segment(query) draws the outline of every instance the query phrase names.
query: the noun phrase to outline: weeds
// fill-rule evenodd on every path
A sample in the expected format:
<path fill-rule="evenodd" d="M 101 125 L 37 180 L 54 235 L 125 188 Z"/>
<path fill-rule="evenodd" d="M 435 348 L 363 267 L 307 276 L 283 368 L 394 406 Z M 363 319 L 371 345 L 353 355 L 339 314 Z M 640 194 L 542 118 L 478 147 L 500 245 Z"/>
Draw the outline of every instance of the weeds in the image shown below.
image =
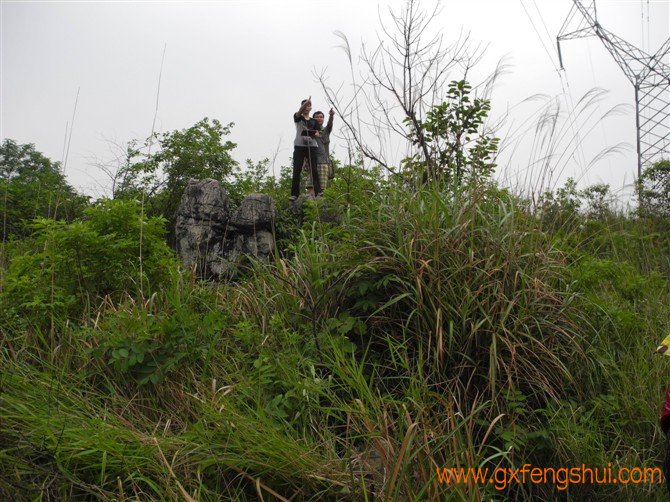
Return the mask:
<path fill-rule="evenodd" d="M 127 210 L 102 212 L 102 220 L 37 229 L 38 255 L 18 246 L 3 277 L 1 325 L 0 436 L 0 494 L 14 498 L 169 499 L 250 499 L 429 500 L 552 499 L 557 493 L 552 485 L 510 485 L 500 492 L 491 484 L 440 485 L 436 471 L 443 467 L 499 467 L 575 465 L 657 466 L 661 449 L 655 414 L 669 373 L 663 361 L 651 355 L 660 333 L 668 330 L 667 237 L 603 205 L 585 214 L 575 202 L 584 195 L 566 189 L 536 213 L 526 201 L 490 186 L 457 193 L 432 187 L 411 191 L 351 169 L 349 183 L 332 184 L 325 204 L 338 205 L 341 223 L 320 223 L 318 203 L 285 249 L 279 249 L 271 263 L 252 263 L 236 284 L 199 283 L 152 243 L 151 226 L 144 229 L 144 274 L 154 274 L 151 294 L 140 294 L 127 258 L 135 253 L 134 231 L 124 232 Z M 591 499 L 661 497 L 662 487 L 571 486 L 571 496 Z M 103 237 L 105 250 L 76 262 L 74 250 L 88 246 L 87 231 Z"/>

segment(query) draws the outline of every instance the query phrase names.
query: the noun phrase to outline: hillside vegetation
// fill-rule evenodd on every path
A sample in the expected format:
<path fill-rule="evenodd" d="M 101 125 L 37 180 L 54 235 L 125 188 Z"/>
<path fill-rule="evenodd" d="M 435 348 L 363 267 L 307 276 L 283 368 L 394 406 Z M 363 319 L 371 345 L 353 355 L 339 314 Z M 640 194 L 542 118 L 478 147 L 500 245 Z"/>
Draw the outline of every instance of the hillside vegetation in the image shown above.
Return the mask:
<path fill-rule="evenodd" d="M 592 466 L 659 467 L 665 443 L 657 423 L 665 385 L 670 382 L 669 362 L 653 351 L 670 329 L 670 221 L 653 211 L 620 214 L 609 204 L 606 186 L 579 191 L 573 184 L 543 195 L 538 205 L 496 186 L 486 175 L 473 182 L 407 182 L 353 165 L 342 166 L 324 198 L 309 204 L 300 224 L 286 201 L 290 173 L 276 180 L 265 175 L 263 162 L 244 171 L 231 164 L 219 177 L 233 195 L 262 190 L 276 197 L 280 212 L 276 225 L 277 249 L 270 263 L 249 262 L 236 282 L 221 284 L 197 281 L 179 262 L 165 240 L 169 229 L 159 207 L 174 207 L 174 194 L 157 191 L 156 198 L 125 188 L 127 195 L 90 204 L 57 182 L 37 197 L 19 174 L 4 177 L 5 218 L 0 289 L 0 498 L 10 500 L 374 500 L 551 500 L 566 494 L 571 500 L 665 499 L 665 485 L 653 484 L 573 484 L 563 493 L 553 484 L 440 484 L 438 470 L 444 467 Z M 323 210 L 339 212 L 339 224 L 320 222 Z M 177 191 L 187 174 L 174 177 Z"/>

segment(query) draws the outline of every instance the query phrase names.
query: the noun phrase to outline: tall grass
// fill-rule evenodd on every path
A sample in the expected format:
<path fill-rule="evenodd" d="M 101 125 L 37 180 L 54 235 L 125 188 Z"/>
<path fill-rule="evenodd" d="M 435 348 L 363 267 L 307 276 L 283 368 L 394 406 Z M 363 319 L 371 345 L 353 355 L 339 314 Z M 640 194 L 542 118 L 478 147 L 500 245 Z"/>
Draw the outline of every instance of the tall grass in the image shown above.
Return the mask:
<path fill-rule="evenodd" d="M 340 205 L 341 223 L 320 223 L 318 203 L 289 246 L 267 263 L 252 263 L 234 284 L 199 283 L 170 260 L 160 260 L 162 282 L 147 299 L 130 286 L 126 292 L 90 288 L 92 307 L 58 312 L 53 333 L 40 320 L 41 307 L 0 314 L 0 444 L 0 496 L 13 499 L 188 500 L 554 500 L 559 494 L 553 485 L 510 485 L 500 492 L 491 484 L 440 485 L 436 469 L 447 467 L 571 466 L 576 465 L 639 467 L 659 465 L 661 439 L 655 423 L 663 383 L 670 377 L 665 361 L 651 355 L 660 334 L 668 328 L 667 237 L 652 234 L 626 215 L 586 216 L 560 204 L 554 208 L 564 225 L 529 210 L 529 202 L 492 187 L 460 194 L 431 187 L 409 192 L 404 187 L 361 180 L 359 193 L 333 184 L 325 204 Z M 663 486 L 571 486 L 565 498 L 603 500 L 663 497 Z M 59 262 L 60 283 L 91 277 Z M 3 288 L 2 302 L 13 306 L 12 289 Z M 16 278 L 15 262 L 11 260 L 7 276 Z M 31 278 L 42 287 L 39 273 Z"/>
<path fill-rule="evenodd" d="M 379 207 L 380 214 L 401 215 L 392 219 L 380 219 L 364 227 L 368 240 L 363 251 L 369 255 L 373 271 L 366 281 L 380 281 L 391 300 L 380 306 L 372 316 L 378 321 L 401 326 L 405 337 L 424 350 L 432 365 L 450 383 L 475 384 L 491 398 L 499 387 L 514 386 L 530 393 L 538 392 L 556 398 L 568 389 L 570 375 L 564 363 L 566 353 L 578 358 L 582 355 L 580 339 L 583 335 L 577 328 L 580 313 L 571 308 L 572 294 L 565 286 L 565 259 L 518 208 L 513 198 L 505 197 L 477 200 L 448 197 L 436 190 L 429 189 L 403 201 L 396 200 Z"/>

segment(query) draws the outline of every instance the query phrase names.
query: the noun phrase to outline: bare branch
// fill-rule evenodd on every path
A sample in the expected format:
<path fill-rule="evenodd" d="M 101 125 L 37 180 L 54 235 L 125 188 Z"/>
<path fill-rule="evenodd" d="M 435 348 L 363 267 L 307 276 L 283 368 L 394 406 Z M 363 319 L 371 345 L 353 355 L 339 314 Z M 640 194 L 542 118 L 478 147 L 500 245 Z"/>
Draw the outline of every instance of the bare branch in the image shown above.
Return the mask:
<path fill-rule="evenodd" d="M 442 10 L 440 3 L 430 1 L 430 8 L 425 8 L 421 0 L 407 0 L 400 8 L 378 9 L 379 27 L 376 44 L 372 47 L 361 44 L 360 57 L 355 61 L 348 37 L 341 31 L 334 32 L 339 47 L 345 54 L 350 65 L 351 81 L 349 85 L 342 84 L 333 86 L 326 82 L 324 72 L 315 75 L 322 87 L 328 102 L 340 116 L 343 133 L 352 146 L 366 158 L 393 173 L 397 172 L 403 158 L 388 151 L 392 149 L 410 156 L 417 155 L 430 173 L 433 169 L 435 151 L 430 146 L 424 126 L 426 115 L 435 105 L 444 102 L 448 80 L 461 80 L 451 76 L 455 72 L 465 76 L 471 67 L 480 61 L 486 48 L 471 42 L 469 33 L 460 32 L 456 40 L 449 44 L 436 21 Z M 484 97 L 489 95 L 496 78 L 507 70 L 502 61 L 482 86 Z"/>

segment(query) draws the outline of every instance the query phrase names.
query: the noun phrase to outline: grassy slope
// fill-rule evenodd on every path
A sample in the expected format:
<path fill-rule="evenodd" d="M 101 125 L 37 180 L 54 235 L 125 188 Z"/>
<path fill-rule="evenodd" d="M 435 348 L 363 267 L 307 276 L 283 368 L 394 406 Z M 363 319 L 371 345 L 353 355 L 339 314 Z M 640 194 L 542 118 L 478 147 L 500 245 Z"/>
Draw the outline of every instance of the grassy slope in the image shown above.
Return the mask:
<path fill-rule="evenodd" d="M 559 206 L 540 215 L 526 212 L 524 202 L 497 190 L 459 197 L 429 190 L 414 194 L 359 179 L 356 185 L 332 187 L 329 202 L 345 208 L 341 225 L 316 224 L 319 206 L 301 228 L 286 236 L 291 248 L 271 263 L 254 265 L 237 284 L 213 285 L 194 282 L 156 247 L 143 273 L 171 270 L 137 281 L 138 266 L 131 263 L 109 271 L 117 279 L 124 267 L 134 280 L 97 287 L 106 278 L 95 263 L 83 263 L 66 246 L 108 234 L 134 236 L 133 224 L 122 230 L 110 224 L 72 230 L 75 234 L 44 233 L 37 261 L 14 260 L 3 277 L 0 400 L 0 493 L 3 499 L 228 499 L 337 498 L 362 500 L 380 496 L 390 499 L 555 499 L 554 486 L 440 486 L 436 466 L 518 467 L 528 462 L 540 466 L 660 466 L 663 440 L 656 422 L 665 384 L 670 381 L 668 362 L 652 351 L 668 330 L 670 256 L 668 235 L 658 224 L 606 212 L 588 217 Z M 664 488 L 645 485 L 573 486 L 566 492 L 571 499 L 631 499 L 665 496 Z M 107 261 L 133 256 L 132 242 L 125 242 Z M 119 209 L 119 218 L 137 218 L 136 214 Z"/>

